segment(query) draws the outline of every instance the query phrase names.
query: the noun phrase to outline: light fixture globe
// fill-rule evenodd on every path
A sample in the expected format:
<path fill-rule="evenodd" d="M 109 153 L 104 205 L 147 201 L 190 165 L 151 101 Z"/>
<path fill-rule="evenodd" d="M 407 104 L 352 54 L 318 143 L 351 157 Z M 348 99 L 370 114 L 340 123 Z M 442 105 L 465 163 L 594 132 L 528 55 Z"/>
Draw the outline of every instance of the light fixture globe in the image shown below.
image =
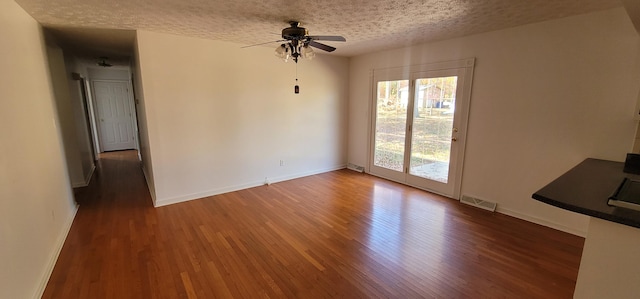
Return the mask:
<path fill-rule="evenodd" d="M 285 53 L 287 49 L 286 48 L 284 44 L 281 44 L 275 49 L 275 53 L 276 57 L 283 58 L 285 57 Z"/>
<path fill-rule="evenodd" d="M 301 47 L 300 52 L 302 58 L 307 60 L 311 60 L 315 57 L 315 53 L 311 47 L 308 46 L 310 45 L 303 45 L 305 46 Z"/>
<path fill-rule="evenodd" d="M 275 56 L 281 59 L 285 62 L 287 62 L 291 56 L 289 49 L 286 44 L 282 44 L 276 48 L 275 51 Z"/>

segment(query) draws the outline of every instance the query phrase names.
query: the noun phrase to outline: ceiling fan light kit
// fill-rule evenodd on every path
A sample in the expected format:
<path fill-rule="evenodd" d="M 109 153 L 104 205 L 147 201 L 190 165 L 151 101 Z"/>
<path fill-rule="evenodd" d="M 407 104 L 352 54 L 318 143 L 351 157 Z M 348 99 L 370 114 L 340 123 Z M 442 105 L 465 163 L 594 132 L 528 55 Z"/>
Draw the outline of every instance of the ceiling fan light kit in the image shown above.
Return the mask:
<path fill-rule="evenodd" d="M 298 44 L 297 46 L 294 46 L 293 43 L 286 43 L 282 44 L 275 49 L 275 55 L 280 58 L 285 62 L 287 62 L 292 58 L 297 64 L 298 58 L 302 58 L 307 60 L 311 60 L 315 57 L 315 53 L 312 48 L 307 45 Z"/>

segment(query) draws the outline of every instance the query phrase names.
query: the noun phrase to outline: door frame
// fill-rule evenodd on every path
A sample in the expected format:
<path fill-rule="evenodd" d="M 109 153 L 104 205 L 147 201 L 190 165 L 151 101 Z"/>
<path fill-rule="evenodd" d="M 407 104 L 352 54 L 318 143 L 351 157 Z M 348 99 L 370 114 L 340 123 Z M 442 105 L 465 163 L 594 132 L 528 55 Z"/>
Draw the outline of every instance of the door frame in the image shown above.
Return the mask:
<path fill-rule="evenodd" d="M 95 164 L 96 161 L 98 161 L 98 157 L 96 153 L 97 151 L 97 147 L 94 140 L 93 133 L 93 126 L 90 115 L 91 114 L 90 109 L 89 97 L 88 92 L 87 85 L 87 81 L 85 78 L 78 74 L 79 80 L 82 103 L 85 119 L 86 127 L 88 135 L 89 142 L 91 147 L 91 151 L 92 161 Z"/>
<path fill-rule="evenodd" d="M 98 112 L 97 101 L 95 93 L 95 88 L 94 83 L 97 82 L 120 83 L 126 84 L 127 92 L 127 101 L 131 112 L 131 116 L 130 120 L 131 122 L 132 134 L 134 138 L 134 149 L 139 150 L 139 142 L 137 122 L 137 112 L 133 98 L 133 93 L 132 89 L 131 82 L 126 80 L 108 79 L 90 79 L 91 90 L 91 94 L 92 110 L 94 117 L 94 124 L 96 136 L 96 147 L 100 153 L 104 152 L 102 145 L 100 143 L 102 139 L 100 125 L 97 120 Z"/>
<path fill-rule="evenodd" d="M 461 192 L 467 129 L 470 106 L 471 91 L 472 85 L 475 62 L 475 58 L 468 58 L 466 59 L 426 64 L 374 69 L 371 74 L 371 95 L 370 97 L 371 103 L 369 115 L 370 119 L 368 147 L 369 148 L 367 160 L 367 173 L 414 187 L 455 199 L 459 199 Z M 375 166 L 373 159 L 375 152 L 375 146 L 377 94 L 377 79 L 381 77 L 390 80 L 409 80 L 409 85 L 416 85 L 412 82 L 414 74 L 448 70 L 452 69 L 462 69 L 465 74 L 462 80 L 458 79 L 458 83 L 461 87 L 462 94 L 456 94 L 456 110 L 460 115 L 458 131 L 456 135 L 458 150 L 455 157 L 451 157 L 457 161 L 450 170 L 453 187 L 451 192 L 441 192 L 437 190 L 433 190 L 417 184 L 415 180 L 410 179 L 406 169 L 401 173 Z M 413 101 L 414 97 L 413 92 L 409 92 L 409 101 Z M 409 119 L 411 113 L 408 113 L 406 126 L 414 120 Z M 405 149 L 410 146 L 405 140 Z M 376 173 L 372 173 L 372 168 L 375 168 Z M 410 130 L 405 130 L 408 135 Z M 410 136 L 405 136 L 407 141 Z"/>

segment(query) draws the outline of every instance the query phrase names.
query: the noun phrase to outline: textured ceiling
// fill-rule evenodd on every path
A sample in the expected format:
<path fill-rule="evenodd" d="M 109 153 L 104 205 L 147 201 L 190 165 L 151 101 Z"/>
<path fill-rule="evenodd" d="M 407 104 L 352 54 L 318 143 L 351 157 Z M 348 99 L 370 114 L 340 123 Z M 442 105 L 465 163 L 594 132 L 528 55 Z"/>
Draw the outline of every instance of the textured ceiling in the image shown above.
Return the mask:
<path fill-rule="evenodd" d="M 574 15 L 623 6 L 620 0 L 365 0 L 191 0 L 16 0 L 29 14 L 46 27 L 57 27 L 57 35 L 73 39 L 80 39 L 98 31 L 92 29 L 137 29 L 234 42 L 240 45 L 249 45 L 278 39 L 282 28 L 288 27 L 287 20 L 299 20 L 311 35 L 341 35 L 348 39 L 346 43 L 326 42 L 338 48 L 333 54 L 344 56 L 349 56 L 425 42 L 447 39 Z M 117 30 L 111 30 L 112 41 L 99 45 L 104 48 L 124 41 L 117 37 L 121 32 Z M 91 30 L 69 29 L 75 27 L 86 28 Z"/>

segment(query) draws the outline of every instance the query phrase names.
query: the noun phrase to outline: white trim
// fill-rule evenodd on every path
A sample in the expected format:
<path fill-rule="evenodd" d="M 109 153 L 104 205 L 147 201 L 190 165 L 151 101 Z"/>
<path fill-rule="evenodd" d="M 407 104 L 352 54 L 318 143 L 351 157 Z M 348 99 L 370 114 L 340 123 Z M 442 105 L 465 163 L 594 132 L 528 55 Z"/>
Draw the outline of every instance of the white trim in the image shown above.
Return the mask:
<path fill-rule="evenodd" d="M 424 64 L 374 69 L 370 71 L 370 87 L 368 143 L 368 159 L 365 168 L 366 172 L 372 175 L 391 180 L 420 189 L 457 199 L 461 193 L 469 114 L 470 108 L 473 77 L 475 66 L 475 57 L 464 59 Z M 410 159 L 409 153 L 411 145 L 410 124 L 413 118 L 414 92 L 409 92 L 406 128 L 403 171 L 395 171 L 374 165 L 375 148 L 377 93 L 377 82 L 385 80 L 409 80 L 409 90 L 413 90 L 411 86 L 415 86 L 415 79 L 431 76 L 449 76 L 454 74 L 458 76 L 455 116 L 453 124 L 457 131 L 452 132 L 452 136 L 457 138 L 456 150 L 452 149 L 449 170 L 449 180 L 447 184 L 411 175 L 407 170 Z"/>
<path fill-rule="evenodd" d="M 79 207 L 80 206 L 76 205 L 75 209 L 68 219 L 62 232 L 58 237 L 56 241 L 55 248 L 50 257 L 46 267 L 40 278 L 40 282 L 32 298 L 36 299 L 42 297 L 60 253 L 62 249 L 69 232 L 71 228 Z"/>
<path fill-rule="evenodd" d="M 88 186 L 90 184 L 92 177 L 95 172 L 96 168 L 95 164 L 92 164 L 92 166 L 87 177 L 85 184 L 85 186 Z"/>
<path fill-rule="evenodd" d="M 374 134 L 374 125 L 375 121 L 374 112 L 376 108 L 375 105 L 377 105 L 377 101 L 375 102 L 371 101 L 374 97 L 374 88 L 368 88 L 369 91 L 367 104 L 368 106 L 368 115 L 367 134 L 368 138 L 367 143 L 367 147 L 366 160 L 364 164 L 364 172 L 369 173 L 371 169 L 371 161 L 373 160 L 374 146 L 372 140 Z M 375 83 L 375 70 L 370 68 L 369 75 L 369 79 L 370 87 L 373 87 Z"/>
<path fill-rule="evenodd" d="M 79 188 L 84 187 L 86 186 L 84 182 L 82 181 L 80 182 L 72 182 L 71 184 L 71 188 Z"/>
<path fill-rule="evenodd" d="M 540 225 L 561 231 L 574 235 L 582 237 L 586 237 L 588 231 L 579 230 L 554 222 L 544 219 L 521 213 L 507 208 L 502 208 L 498 203 L 495 212 L 516 218 L 532 223 Z M 448 195 L 439 193 L 433 190 L 431 190 L 418 186 L 406 183 L 388 178 L 380 177 L 384 179 L 402 184 L 421 190 L 438 195 L 454 200 L 459 201 L 459 199 L 449 197 Z M 375 176 L 376 175 L 371 174 L 367 172 L 367 174 Z M 471 194 L 466 196 L 472 196 Z"/>
<path fill-rule="evenodd" d="M 505 208 L 501 208 L 498 203 L 498 209 L 497 207 L 496 212 L 530 222 L 565 232 L 571 234 L 582 237 L 586 237 L 588 231 L 577 230 L 573 228 L 554 222 L 540 218 L 521 213 L 510 209 Z"/>
<path fill-rule="evenodd" d="M 134 145 L 135 149 L 138 153 L 139 160 L 141 160 L 140 151 L 139 132 L 137 114 L 137 107 L 136 103 L 135 95 L 133 91 L 133 80 L 134 79 L 130 78 L 127 84 L 128 84 L 127 90 L 130 101 L 129 102 L 130 106 L 130 110 L 132 111 L 132 126 L 135 144 Z M 131 76 L 131 72 L 129 72 L 129 76 Z"/>
<path fill-rule="evenodd" d="M 100 144 L 98 136 L 98 131 L 93 100 L 93 85 L 91 79 L 85 78 L 84 80 L 85 86 L 86 100 L 87 110 L 91 132 L 91 137 L 93 141 L 93 148 L 95 161 L 99 160 L 99 155 L 101 152 L 100 148 Z"/>
<path fill-rule="evenodd" d="M 154 202 L 155 207 L 159 207 L 202 198 L 246 189 L 265 185 L 265 179 L 253 182 L 220 188 L 203 192 L 189 194 L 171 198 L 156 200 Z M 327 168 L 278 177 L 269 177 L 269 184 L 300 178 L 304 177 L 338 170 L 347 168 L 345 164 Z"/>
<path fill-rule="evenodd" d="M 96 168 L 95 164 L 92 164 L 91 168 L 89 171 L 88 175 L 85 176 L 85 180 L 84 182 L 76 183 L 72 183 L 72 188 L 74 188 L 87 187 L 90 183 L 92 177 L 94 173 Z"/>

